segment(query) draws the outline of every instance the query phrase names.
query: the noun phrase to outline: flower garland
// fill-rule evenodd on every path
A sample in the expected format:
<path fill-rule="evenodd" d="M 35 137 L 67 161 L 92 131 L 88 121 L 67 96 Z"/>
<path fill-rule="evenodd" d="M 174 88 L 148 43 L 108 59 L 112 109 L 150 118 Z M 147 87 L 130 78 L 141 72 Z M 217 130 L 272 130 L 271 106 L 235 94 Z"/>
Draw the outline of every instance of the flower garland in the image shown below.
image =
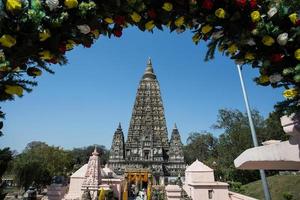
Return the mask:
<path fill-rule="evenodd" d="M 121 37 L 124 29 L 130 26 L 136 26 L 142 31 L 152 31 L 156 28 L 161 30 L 165 28 L 180 33 L 189 30 L 195 33 L 192 39 L 196 44 L 201 40 L 209 40 L 208 49 L 206 59 L 213 59 L 216 48 L 230 58 L 241 64 L 247 64 L 259 69 L 260 76 L 254 79 L 259 85 L 285 88 L 283 95 L 286 99 L 275 106 L 284 113 L 300 111 L 300 0 L 185 0 L 114 0 L 101 2 L 90 0 L 0 0 L 0 101 L 13 100 L 15 96 L 22 96 L 24 90 L 29 92 L 36 83 L 22 78 L 28 76 L 34 77 L 42 75 L 43 70 L 53 73 L 48 64 L 66 64 L 65 53 L 79 44 L 89 48 L 99 36 Z"/>

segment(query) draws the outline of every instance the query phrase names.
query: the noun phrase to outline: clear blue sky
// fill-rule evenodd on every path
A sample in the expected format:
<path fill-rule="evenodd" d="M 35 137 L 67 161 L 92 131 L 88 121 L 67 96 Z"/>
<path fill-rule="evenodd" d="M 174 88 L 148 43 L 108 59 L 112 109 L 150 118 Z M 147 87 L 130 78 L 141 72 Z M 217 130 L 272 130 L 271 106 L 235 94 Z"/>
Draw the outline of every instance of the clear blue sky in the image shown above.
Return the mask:
<path fill-rule="evenodd" d="M 95 144 L 102 144 L 110 148 L 113 134 L 120 121 L 126 136 L 138 84 L 144 71 L 148 56 L 152 58 L 153 66 L 159 80 L 162 94 L 169 135 L 176 121 L 184 144 L 190 132 L 205 130 L 213 132 L 217 135 L 221 132 L 209 129 L 217 118 L 218 108 L 231 108 L 245 110 L 238 74 L 234 63 L 226 57 L 217 53 L 215 60 L 208 62 L 204 62 L 206 47 L 205 43 L 195 46 L 191 40 L 192 34 L 188 32 L 182 34 L 163 32 L 156 30 L 154 34 L 141 32 L 133 28 L 125 30 L 122 37 L 109 39 L 102 36 L 90 49 L 79 47 L 67 54 L 69 59 L 68 65 L 62 67 L 54 65 L 55 75 L 45 74 L 36 80 L 40 83 L 34 88 L 33 92 L 13 101 L 2 104 L 3 109 L 6 113 L 6 117 L 4 131 L 5 135 L 0 139 L 0 147 L 8 146 L 19 152 L 23 150 L 27 143 L 34 141 L 43 141 L 51 145 L 60 146 L 68 149 Z M 281 90 L 276 90 L 266 87 L 257 86 L 252 80 L 258 72 L 249 66 L 243 69 L 251 106 L 260 111 L 265 117 L 273 108 L 273 104 L 283 99 Z"/>

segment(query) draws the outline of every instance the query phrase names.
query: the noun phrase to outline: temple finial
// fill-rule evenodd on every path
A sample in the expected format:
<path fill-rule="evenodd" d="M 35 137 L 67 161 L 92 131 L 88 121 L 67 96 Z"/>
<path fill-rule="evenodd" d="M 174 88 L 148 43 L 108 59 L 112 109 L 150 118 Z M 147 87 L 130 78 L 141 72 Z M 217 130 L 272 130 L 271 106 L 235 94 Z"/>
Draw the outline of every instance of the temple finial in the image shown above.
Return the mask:
<path fill-rule="evenodd" d="M 94 149 L 94 150 L 92 154 L 92 155 L 97 156 L 100 154 L 97 152 L 97 148 L 95 144 Z"/>
<path fill-rule="evenodd" d="M 177 126 L 175 122 L 174 125 L 174 129 L 177 129 Z"/>
<path fill-rule="evenodd" d="M 145 72 L 143 76 L 143 79 L 148 78 L 152 79 L 156 79 L 156 75 L 154 74 L 154 70 L 153 70 L 151 58 L 149 57 L 147 62 L 147 66 L 145 70 Z"/>
<path fill-rule="evenodd" d="M 122 129 L 121 126 L 121 122 L 119 122 L 118 127 L 118 129 L 122 130 L 120 129 Z"/>
<path fill-rule="evenodd" d="M 152 65 L 151 57 L 148 57 L 148 63 L 146 64 L 151 65 Z"/>

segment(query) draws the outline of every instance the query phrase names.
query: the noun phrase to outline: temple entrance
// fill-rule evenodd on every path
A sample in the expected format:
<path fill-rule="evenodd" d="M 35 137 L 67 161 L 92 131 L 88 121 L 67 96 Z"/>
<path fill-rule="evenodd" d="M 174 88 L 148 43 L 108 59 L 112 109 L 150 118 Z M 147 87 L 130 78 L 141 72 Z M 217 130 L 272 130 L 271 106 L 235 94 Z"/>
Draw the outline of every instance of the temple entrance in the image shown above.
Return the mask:
<path fill-rule="evenodd" d="M 126 169 L 125 172 L 125 177 L 123 193 L 123 200 L 146 200 L 150 197 L 151 193 L 152 180 L 152 176 L 149 170 L 147 169 Z"/>

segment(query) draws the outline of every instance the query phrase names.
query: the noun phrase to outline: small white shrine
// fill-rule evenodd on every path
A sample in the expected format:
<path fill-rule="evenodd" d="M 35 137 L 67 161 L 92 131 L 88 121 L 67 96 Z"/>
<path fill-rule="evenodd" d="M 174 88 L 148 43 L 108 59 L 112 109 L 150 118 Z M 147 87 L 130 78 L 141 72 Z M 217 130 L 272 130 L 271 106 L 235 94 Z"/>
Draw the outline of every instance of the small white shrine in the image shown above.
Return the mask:
<path fill-rule="evenodd" d="M 188 196 L 195 197 L 201 197 L 201 199 L 214 199 L 223 200 L 228 199 L 228 184 L 223 182 L 219 182 L 215 181 L 214 174 L 214 170 L 205 165 L 197 159 L 196 161 L 186 168 L 185 175 L 185 181 L 184 188 L 188 195 Z M 198 198 L 194 198 L 192 199 L 196 199 Z"/>
<path fill-rule="evenodd" d="M 214 174 L 214 170 L 204 164 L 198 160 L 197 160 L 185 169 L 185 181 L 183 186 L 183 190 L 185 190 L 186 194 L 193 200 L 258 200 L 253 198 L 240 194 L 232 192 L 228 190 L 228 183 L 215 181 Z M 177 185 L 169 185 L 166 187 L 167 199 L 170 200 L 180 200 L 182 192 L 180 187 Z"/>
<path fill-rule="evenodd" d="M 116 175 L 112 170 L 106 166 L 102 169 L 101 166 L 99 154 L 95 148 L 94 152 L 92 154 L 89 159 L 88 163 L 84 165 L 79 169 L 71 175 L 69 189 L 66 195 L 65 194 L 64 200 L 77 200 L 81 199 L 83 192 L 88 188 L 90 192 L 92 199 L 97 199 L 97 194 L 102 187 L 105 190 L 112 190 L 114 194 L 117 198 L 121 199 L 121 178 Z"/>

